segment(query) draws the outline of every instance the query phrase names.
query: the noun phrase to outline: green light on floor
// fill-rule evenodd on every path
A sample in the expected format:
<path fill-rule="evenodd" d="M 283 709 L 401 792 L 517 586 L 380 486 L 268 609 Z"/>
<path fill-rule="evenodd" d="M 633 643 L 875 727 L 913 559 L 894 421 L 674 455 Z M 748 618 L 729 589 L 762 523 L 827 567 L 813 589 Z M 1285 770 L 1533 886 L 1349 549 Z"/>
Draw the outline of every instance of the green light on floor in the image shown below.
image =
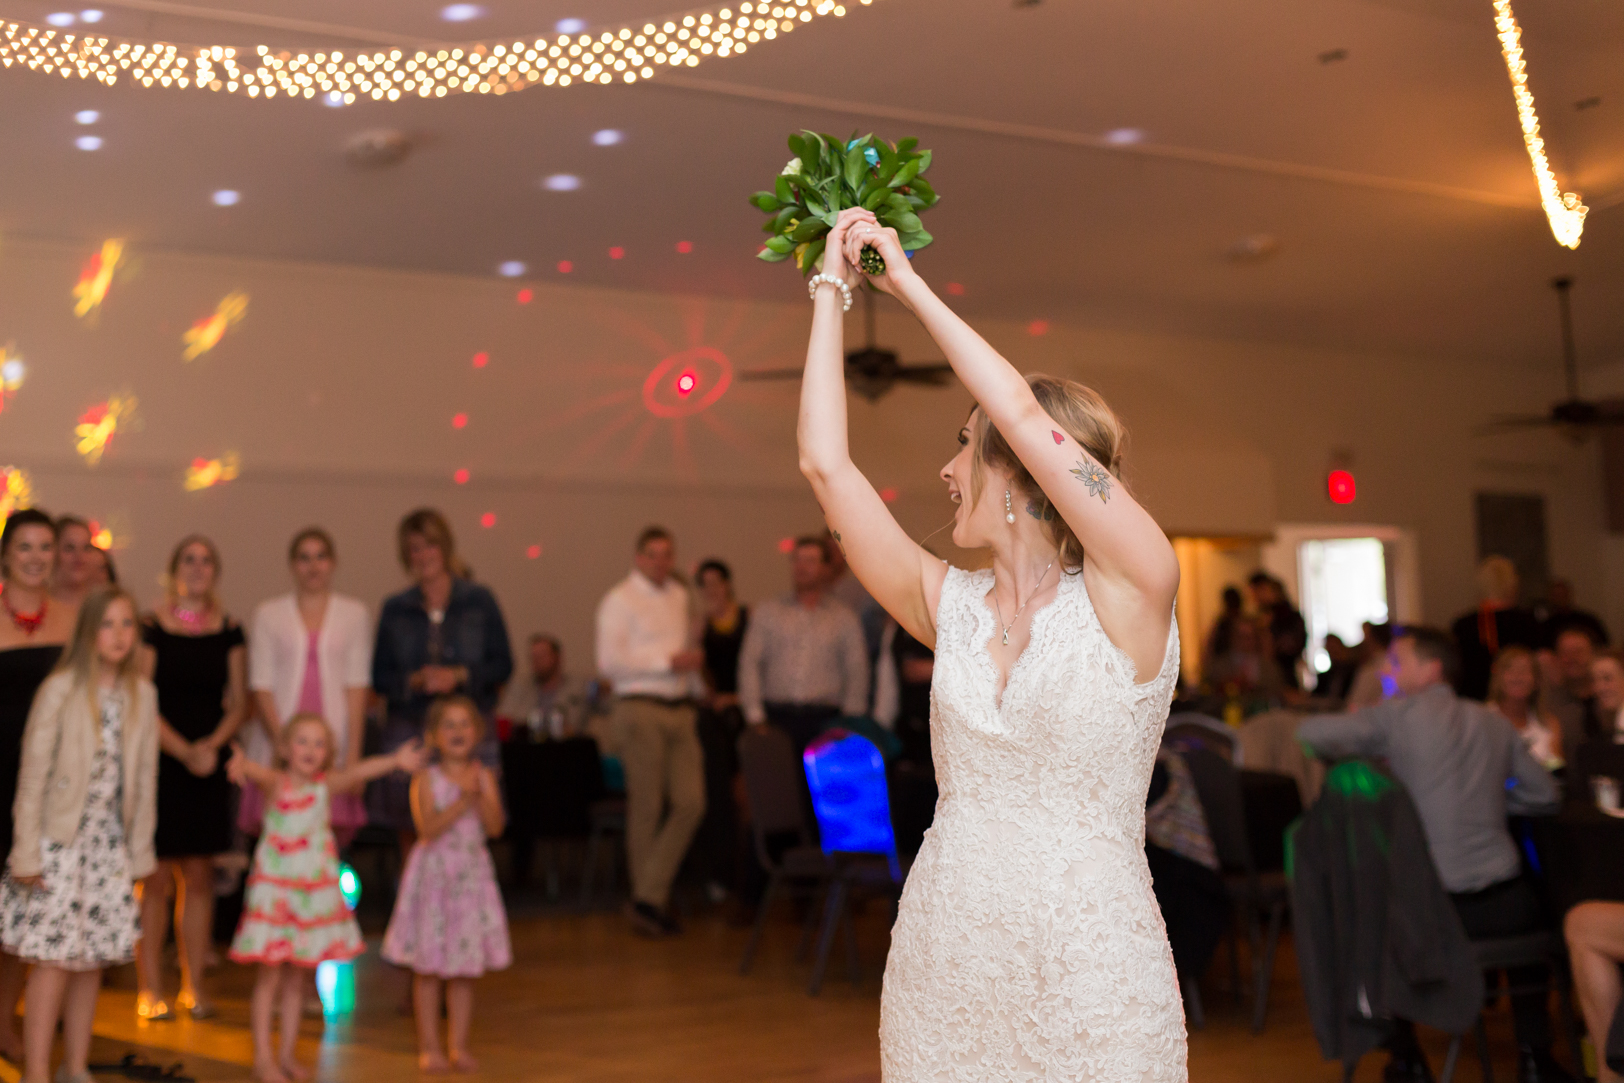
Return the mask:
<path fill-rule="evenodd" d="M 346 863 L 341 865 L 339 876 L 339 883 L 341 894 L 348 909 L 354 911 L 358 905 L 362 893 L 361 882 L 353 867 Z"/>
<path fill-rule="evenodd" d="M 355 1006 L 355 979 L 354 964 L 327 961 L 318 964 L 315 977 L 317 990 L 326 1018 L 333 1018 L 353 1013 Z"/>

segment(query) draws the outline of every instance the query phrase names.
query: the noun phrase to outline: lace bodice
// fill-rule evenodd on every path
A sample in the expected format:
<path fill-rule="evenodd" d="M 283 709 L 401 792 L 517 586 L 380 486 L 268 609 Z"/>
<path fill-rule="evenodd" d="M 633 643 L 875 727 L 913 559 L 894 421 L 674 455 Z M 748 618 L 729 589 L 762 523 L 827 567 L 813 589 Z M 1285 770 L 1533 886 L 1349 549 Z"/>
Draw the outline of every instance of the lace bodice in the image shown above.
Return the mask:
<path fill-rule="evenodd" d="M 1032 617 L 1030 641 L 998 697 L 999 673 L 986 647 L 997 627 L 986 599 L 993 573 L 953 570 L 944 583 L 938 614 L 931 725 L 939 798 L 935 820 L 906 885 L 887 967 L 881 1034 L 886 1083 L 940 1081 L 1185 1080 L 1185 1033 L 1177 982 L 1143 852 L 1145 800 L 1177 671 L 1179 652 L 1175 623 L 1157 676 L 1141 685 L 1133 662 L 1105 636 L 1079 574 L 1063 577 L 1056 598 Z"/>

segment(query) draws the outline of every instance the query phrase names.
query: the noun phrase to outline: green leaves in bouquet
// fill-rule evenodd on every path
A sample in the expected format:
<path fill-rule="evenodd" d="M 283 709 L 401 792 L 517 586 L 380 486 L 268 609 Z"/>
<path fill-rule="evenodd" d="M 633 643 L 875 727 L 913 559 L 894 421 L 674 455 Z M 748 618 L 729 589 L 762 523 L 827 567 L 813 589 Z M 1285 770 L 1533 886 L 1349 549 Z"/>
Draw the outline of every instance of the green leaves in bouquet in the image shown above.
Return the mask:
<path fill-rule="evenodd" d="M 827 134 L 805 131 L 788 136 L 788 147 L 795 156 L 774 180 L 773 190 L 756 192 L 750 203 L 768 216 L 762 229 L 770 235 L 758 258 L 777 263 L 793 256 L 804 275 L 817 268 L 825 247 L 827 234 L 844 208 L 860 206 L 875 213 L 882 225 L 896 229 L 905 251 L 913 251 L 931 244 L 933 237 L 922 228 L 917 214 L 935 204 L 939 197 L 921 174 L 930 167 L 931 153 L 917 151 L 917 139 L 907 138 L 894 145 L 869 134 L 842 140 Z M 883 260 L 865 248 L 865 268 L 871 273 L 883 273 Z"/>

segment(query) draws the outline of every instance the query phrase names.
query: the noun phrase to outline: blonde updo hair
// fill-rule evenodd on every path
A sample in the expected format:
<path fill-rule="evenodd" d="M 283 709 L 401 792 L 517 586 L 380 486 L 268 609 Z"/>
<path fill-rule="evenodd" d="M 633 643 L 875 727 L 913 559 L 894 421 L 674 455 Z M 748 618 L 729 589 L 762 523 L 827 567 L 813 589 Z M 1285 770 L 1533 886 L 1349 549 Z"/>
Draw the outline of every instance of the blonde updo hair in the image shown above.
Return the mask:
<path fill-rule="evenodd" d="M 1025 378 L 1038 403 L 1055 425 L 1078 442 L 1088 454 L 1119 481 L 1126 430 L 1119 418 L 1096 391 L 1073 380 L 1033 373 Z M 1041 510 L 1043 519 L 1059 551 L 1059 561 L 1069 574 L 1081 572 L 1084 556 L 1082 544 L 1061 516 L 1055 514 L 1046 496 L 984 411 L 977 409 L 972 416 L 972 507 L 980 498 L 986 470 L 992 468 L 1011 474 L 1012 488 Z"/>

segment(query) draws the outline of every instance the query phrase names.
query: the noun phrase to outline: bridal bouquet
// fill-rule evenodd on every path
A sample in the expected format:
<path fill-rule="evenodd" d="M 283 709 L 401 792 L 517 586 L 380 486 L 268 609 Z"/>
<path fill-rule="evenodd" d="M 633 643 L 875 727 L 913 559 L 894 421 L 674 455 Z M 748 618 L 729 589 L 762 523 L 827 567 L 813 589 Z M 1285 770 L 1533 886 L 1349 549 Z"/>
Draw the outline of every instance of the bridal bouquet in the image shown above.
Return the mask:
<path fill-rule="evenodd" d="M 922 228 L 918 214 L 936 204 L 939 197 L 923 175 L 931 163 L 931 151 L 916 151 L 918 139 L 907 138 L 894 145 L 870 134 L 843 142 L 831 136 L 808 131 L 790 135 L 787 143 L 795 156 L 782 170 L 771 191 L 756 192 L 750 202 L 769 216 L 762 229 L 771 235 L 758 258 L 776 263 L 794 256 L 803 276 L 818 268 L 828 235 L 843 209 L 862 207 L 875 213 L 881 226 L 895 228 L 904 250 L 911 252 L 929 245 L 934 238 Z M 864 246 L 859 262 L 862 270 L 871 276 L 885 273 L 885 261 L 872 246 Z"/>

